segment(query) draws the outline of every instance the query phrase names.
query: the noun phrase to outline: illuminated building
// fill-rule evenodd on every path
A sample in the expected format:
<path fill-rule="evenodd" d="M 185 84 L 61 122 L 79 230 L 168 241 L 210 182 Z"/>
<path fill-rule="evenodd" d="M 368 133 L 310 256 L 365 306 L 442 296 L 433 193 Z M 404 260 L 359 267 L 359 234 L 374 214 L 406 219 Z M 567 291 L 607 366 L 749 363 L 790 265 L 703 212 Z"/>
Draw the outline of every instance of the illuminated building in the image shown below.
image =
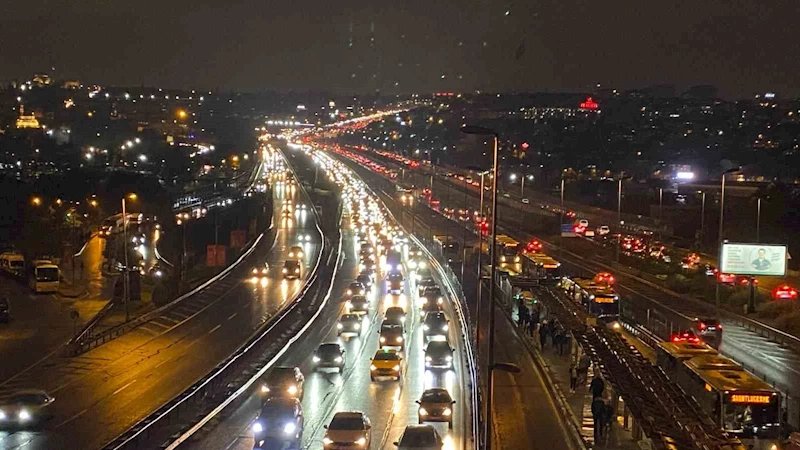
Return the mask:
<path fill-rule="evenodd" d="M 24 112 L 24 106 L 20 105 L 20 111 L 19 116 L 16 121 L 16 129 L 36 129 L 41 128 L 41 126 L 33 113 L 26 115 Z"/>

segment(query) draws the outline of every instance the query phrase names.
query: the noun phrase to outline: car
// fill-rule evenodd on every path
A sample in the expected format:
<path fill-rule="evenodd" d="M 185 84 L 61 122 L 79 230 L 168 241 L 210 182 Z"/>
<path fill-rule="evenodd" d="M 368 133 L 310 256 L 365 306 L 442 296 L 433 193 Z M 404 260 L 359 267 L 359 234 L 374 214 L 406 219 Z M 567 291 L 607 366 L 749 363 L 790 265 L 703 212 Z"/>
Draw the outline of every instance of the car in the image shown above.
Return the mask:
<path fill-rule="evenodd" d="M 393 295 L 399 295 L 403 293 L 403 284 L 402 277 L 399 279 L 391 277 L 386 280 L 387 289 L 387 293 Z"/>
<path fill-rule="evenodd" d="M 4 298 L 0 298 L 0 322 L 5 323 L 10 323 L 12 316 L 11 311 L 11 307 L 8 298 L 2 297 Z"/>
<path fill-rule="evenodd" d="M 772 295 L 773 299 L 780 300 L 797 300 L 798 296 L 798 290 L 788 285 L 780 285 L 773 290 Z M 2 307 L 0 304 L 0 314 L 2 311 Z"/>
<path fill-rule="evenodd" d="M 280 398 L 276 397 L 267 400 L 262 406 L 251 426 L 254 438 L 254 449 L 284 448 L 287 442 L 293 448 L 301 449 L 301 440 L 304 427 L 304 417 L 301 404 L 298 399 L 289 397 Z"/>
<path fill-rule="evenodd" d="M 306 233 L 300 233 L 302 234 L 298 234 L 297 238 L 299 242 L 303 243 L 312 241 L 311 236 L 311 235 Z"/>
<path fill-rule="evenodd" d="M 293 260 L 286 260 L 282 269 L 283 279 L 299 279 L 301 276 L 301 265 L 299 261 Z"/>
<path fill-rule="evenodd" d="M 256 284 L 265 282 L 269 277 L 269 267 L 267 262 L 252 268 L 250 275 L 251 275 L 250 280 L 251 284 Z"/>
<path fill-rule="evenodd" d="M 366 449 L 370 448 L 371 442 L 371 423 L 367 416 L 362 412 L 350 411 L 352 412 L 336 412 L 330 424 L 325 426 L 326 431 L 323 438 L 323 450 L 345 449 L 360 448 Z"/>
<path fill-rule="evenodd" d="M 359 314 L 346 313 L 341 316 L 337 324 L 337 336 L 347 336 L 360 335 L 362 327 L 362 320 Z"/>
<path fill-rule="evenodd" d="M 366 290 L 370 289 L 372 285 L 372 278 L 369 274 L 363 273 L 362 273 L 357 276 L 356 281 L 360 283 Z"/>
<path fill-rule="evenodd" d="M 405 312 L 403 308 L 398 306 L 394 306 L 386 308 L 384 315 L 384 322 L 399 324 L 403 324 L 406 320 L 406 316 Z"/>
<path fill-rule="evenodd" d="M 504 193 L 501 195 L 505 198 L 509 198 L 511 197 L 509 193 Z"/>
<path fill-rule="evenodd" d="M 364 287 L 361 283 L 357 281 L 352 281 L 348 286 L 345 292 L 346 297 L 351 297 L 357 295 L 363 296 L 367 293 Z"/>
<path fill-rule="evenodd" d="M 602 236 L 606 235 L 610 233 L 610 227 L 606 225 L 601 225 L 597 230 L 597 235 Z"/>
<path fill-rule="evenodd" d="M 427 288 L 437 286 L 435 281 L 431 278 L 421 278 L 417 283 L 418 291 L 418 296 L 422 296 Z"/>
<path fill-rule="evenodd" d="M 429 263 L 424 266 L 418 267 L 416 271 L 417 280 L 432 279 L 431 269 Z"/>
<path fill-rule="evenodd" d="M 366 234 L 364 239 L 366 242 L 361 243 L 359 250 L 360 254 L 369 255 L 371 255 L 375 253 L 373 246 L 367 241 Z"/>
<path fill-rule="evenodd" d="M 369 313 L 369 300 L 363 295 L 353 295 L 350 299 L 346 301 L 346 308 L 349 313 L 360 315 L 365 315 Z"/>
<path fill-rule="evenodd" d="M 303 258 L 304 256 L 304 251 L 302 247 L 300 246 L 293 246 L 289 248 L 288 258 L 293 259 L 299 260 Z"/>
<path fill-rule="evenodd" d="M 370 369 L 370 377 L 372 381 L 376 381 L 376 378 L 383 377 L 391 377 L 399 381 L 402 376 L 402 359 L 396 350 L 378 350 L 375 354 L 371 362 Z"/>
<path fill-rule="evenodd" d="M 579 219 L 578 224 L 580 226 L 583 228 L 588 228 L 589 225 L 589 221 L 586 219 Z"/>
<path fill-rule="evenodd" d="M 436 340 L 427 343 L 424 350 L 425 356 L 425 367 L 428 369 L 451 369 L 453 366 L 453 350 L 446 340 Z"/>
<path fill-rule="evenodd" d="M 436 313 L 442 311 L 442 303 L 434 301 L 430 301 L 426 298 L 423 298 L 424 302 L 421 307 L 420 314 L 420 321 L 424 322 L 426 316 L 430 313 Z"/>
<path fill-rule="evenodd" d="M 0 405 L 0 426 L 14 426 L 23 427 L 40 422 L 49 416 L 47 412 L 55 399 L 42 389 L 23 389 L 12 393 Z"/>
<path fill-rule="evenodd" d="M 449 321 L 443 312 L 439 311 L 437 312 L 431 312 L 425 315 L 425 319 L 423 321 L 423 334 L 425 339 L 431 339 L 435 337 L 446 337 L 449 327 Z"/>
<path fill-rule="evenodd" d="M 281 211 L 281 217 L 284 218 L 290 218 L 292 215 L 292 211 L 288 207 L 284 207 Z"/>
<path fill-rule="evenodd" d="M 448 422 L 448 428 L 453 428 L 453 406 L 455 402 L 445 388 L 432 388 L 424 391 L 421 397 L 417 402 L 419 404 L 418 413 L 418 418 L 420 425 L 424 422 Z"/>
<path fill-rule="evenodd" d="M 376 265 L 374 261 L 370 260 L 361 260 L 359 264 L 359 268 L 361 272 L 361 273 L 365 273 L 374 274 L 376 271 Z"/>
<path fill-rule="evenodd" d="M 338 373 L 342 372 L 345 365 L 345 350 L 339 343 L 322 343 L 315 351 L 312 357 L 312 363 L 314 364 L 315 370 L 336 368 Z"/>
<path fill-rule="evenodd" d="M 526 198 L 524 198 L 520 201 L 524 204 L 530 204 L 530 200 Z"/>
<path fill-rule="evenodd" d="M 298 367 L 289 367 L 284 366 L 273 368 L 264 378 L 260 389 L 265 398 L 280 397 L 285 397 L 296 398 L 302 401 L 304 393 L 304 376 Z"/>
<path fill-rule="evenodd" d="M 379 335 L 379 348 L 386 349 L 394 348 L 403 351 L 405 348 L 405 340 L 403 327 L 383 327 L 378 331 Z"/>
<path fill-rule="evenodd" d="M 430 425 L 408 425 L 398 441 L 393 444 L 400 450 L 441 450 L 444 446 L 444 442 L 436 429 Z"/>

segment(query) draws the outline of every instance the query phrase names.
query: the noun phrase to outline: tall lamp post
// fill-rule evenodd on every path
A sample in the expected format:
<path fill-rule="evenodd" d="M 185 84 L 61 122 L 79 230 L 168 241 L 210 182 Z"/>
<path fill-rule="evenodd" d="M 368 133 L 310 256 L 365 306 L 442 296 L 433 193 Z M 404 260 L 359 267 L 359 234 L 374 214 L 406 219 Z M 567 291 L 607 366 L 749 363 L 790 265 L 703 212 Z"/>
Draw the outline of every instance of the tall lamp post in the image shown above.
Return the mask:
<path fill-rule="evenodd" d="M 741 170 L 740 166 L 735 168 L 732 168 L 725 171 L 721 174 L 721 184 L 720 207 L 718 241 L 718 252 L 720 263 L 720 271 L 721 269 L 721 262 L 723 239 L 724 209 L 725 194 L 726 176 L 727 174 L 739 172 Z M 715 284 L 715 300 L 716 308 L 720 309 L 720 283 L 718 277 Z"/>
<path fill-rule="evenodd" d="M 482 284 L 481 280 L 482 270 L 482 255 L 483 233 L 482 223 L 485 219 L 484 212 L 484 204 L 485 182 L 484 177 L 491 172 L 488 170 L 480 171 L 481 181 L 480 188 L 479 217 L 481 221 L 479 224 L 478 234 L 479 240 L 477 272 L 477 277 L 478 283 L 477 288 L 476 315 L 476 329 L 479 329 L 480 325 L 480 309 L 482 293 Z M 480 351 L 480 336 L 479 332 L 476 332 L 476 349 Z"/>
<path fill-rule="evenodd" d="M 623 176 L 618 179 L 617 212 L 617 227 L 620 227 L 623 225 L 623 221 L 621 219 L 621 204 L 622 184 L 623 180 L 632 178 L 628 176 Z M 620 238 L 616 245 L 616 262 L 619 262 L 620 251 L 622 231 L 620 228 Z"/>
<path fill-rule="evenodd" d="M 704 227 L 705 219 L 705 213 L 706 191 L 698 191 L 701 195 L 701 207 L 700 230 L 700 237 L 699 235 L 700 247 L 702 248 L 703 244 L 705 231 Z"/>
<path fill-rule="evenodd" d="M 127 231 L 129 219 L 127 214 L 126 205 L 126 198 L 132 201 L 137 200 L 137 194 L 131 193 L 122 198 L 121 202 L 123 219 L 124 261 L 125 270 L 123 280 L 123 299 L 125 311 L 125 321 L 129 322 L 129 308 L 130 286 L 129 277 L 130 271 L 129 267 L 128 246 L 128 236 Z"/>

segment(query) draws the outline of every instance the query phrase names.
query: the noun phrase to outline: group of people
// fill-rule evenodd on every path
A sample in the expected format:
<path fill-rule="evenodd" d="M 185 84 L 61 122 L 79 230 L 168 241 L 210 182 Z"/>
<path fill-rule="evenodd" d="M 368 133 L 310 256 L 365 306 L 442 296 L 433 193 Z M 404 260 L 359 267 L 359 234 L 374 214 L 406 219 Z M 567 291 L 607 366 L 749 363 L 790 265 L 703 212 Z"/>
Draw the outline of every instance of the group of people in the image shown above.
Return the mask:
<path fill-rule="evenodd" d="M 591 411 L 593 419 L 594 437 L 595 444 L 599 442 L 604 438 L 608 436 L 615 413 L 610 401 L 604 398 L 603 394 L 605 389 L 605 383 L 599 375 L 595 374 L 589 387 L 593 399 L 591 405 Z"/>
<path fill-rule="evenodd" d="M 566 329 L 560 324 L 558 320 L 551 316 L 542 317 L 542 311 L 538 303 L 535 303 L 529 308 L 522 299 L 519 299 L 517 304 L 518 314 L 518 326 L 533 337 L 538 329 L 539 337 L 539 342 L 542 349 L 546 349 L 549 339 L 554 349 L 560 355 L 567 355 L 569 352 L 569 338 Z"/>

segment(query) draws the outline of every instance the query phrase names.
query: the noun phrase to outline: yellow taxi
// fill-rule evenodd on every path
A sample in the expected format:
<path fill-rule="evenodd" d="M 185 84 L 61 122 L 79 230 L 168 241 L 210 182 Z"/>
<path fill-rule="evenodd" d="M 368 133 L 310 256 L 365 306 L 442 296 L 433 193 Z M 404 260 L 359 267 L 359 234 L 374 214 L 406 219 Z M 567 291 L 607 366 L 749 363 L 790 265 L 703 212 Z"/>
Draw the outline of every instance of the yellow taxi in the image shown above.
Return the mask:
<path fill-rule="evenodd" d="M 402 369 L 401 365 L 402 359 L 396 350 L 392 349 L 388 349 L 384 350 L 378 350 L 372 360 L 370 367 L 370 377 L 373 382 L 380 377 L 386 377 L 393 378 L 399 381 L 402 375 Z"/>

